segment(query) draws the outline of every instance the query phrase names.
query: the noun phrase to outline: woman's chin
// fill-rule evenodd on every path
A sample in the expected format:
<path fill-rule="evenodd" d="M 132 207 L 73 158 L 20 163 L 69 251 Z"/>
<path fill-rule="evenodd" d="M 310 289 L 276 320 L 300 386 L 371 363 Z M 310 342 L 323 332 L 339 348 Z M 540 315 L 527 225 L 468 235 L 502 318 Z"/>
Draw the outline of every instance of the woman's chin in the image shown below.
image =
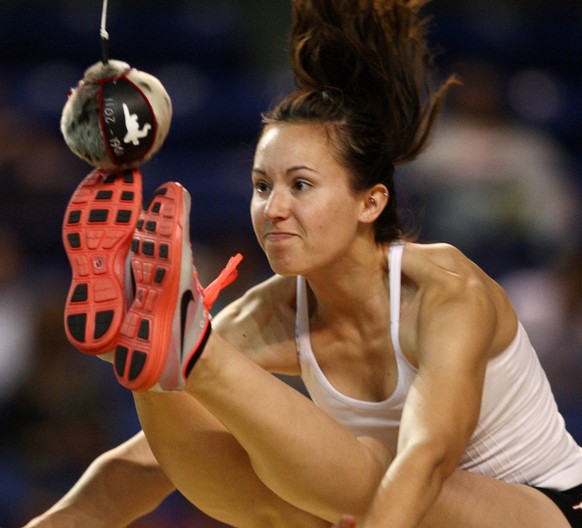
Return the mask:
<path fill-rule="evenodd" d="M 303 268 L 296 265 L 291 262 L 282 259 L 274 258 L 268 256 L 269 265 L 274 273 L 278 275 L 285 276 L 293 276 L 300 275 Z"/>

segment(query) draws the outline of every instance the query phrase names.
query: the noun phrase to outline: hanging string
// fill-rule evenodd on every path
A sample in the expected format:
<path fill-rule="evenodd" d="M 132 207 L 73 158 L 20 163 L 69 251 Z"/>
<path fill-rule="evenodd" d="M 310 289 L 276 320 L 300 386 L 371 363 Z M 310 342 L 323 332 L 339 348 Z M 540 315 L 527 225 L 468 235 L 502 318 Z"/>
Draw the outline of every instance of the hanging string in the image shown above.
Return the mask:
<path fill-rule="evenodd" d="M 102 60 L 103 64 L 108 64 L 109 54 L 109 35 L 106 29 L 106 25 L 107 11 L 108 0 L 103 0 L 101 23 L 100 31 Z"/>

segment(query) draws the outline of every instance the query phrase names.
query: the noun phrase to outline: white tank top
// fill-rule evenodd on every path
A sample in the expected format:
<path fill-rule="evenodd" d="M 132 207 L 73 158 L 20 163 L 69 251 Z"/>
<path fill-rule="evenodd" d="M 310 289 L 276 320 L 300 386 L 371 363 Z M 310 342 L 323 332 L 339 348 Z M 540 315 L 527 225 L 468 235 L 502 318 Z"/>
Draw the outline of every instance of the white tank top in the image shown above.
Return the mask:
<path fill-rule="evenodd" d="M 506 350 L 488 362 L 479 422 L 460 463 L 461 468 L 507 481 L 560 490 L 570 489 L 582 483 L 582 450 L 566 430 L 563 418 L 559 413 L 547 379 L 523 327 L 519 324 L 516 336 Z M 379 402 L 362 401 L 343 395 L 329 383 L 316 361 L 310 343 L 306 280 L 302 277 L 297 278 L 296 338 L 302 379 L 314 403 L 357 436 L 371 436 L 387 444 L 396 452 L 398 432 L 403 407 L 409 390 L 417 371 L 402 354 L 399 338 L 401 266 L 404 244 L 392 243 L 389 253 L 390 323 L 391 339 L 395 354 L 398 380 L 395 390 L 386 400 Z"/>

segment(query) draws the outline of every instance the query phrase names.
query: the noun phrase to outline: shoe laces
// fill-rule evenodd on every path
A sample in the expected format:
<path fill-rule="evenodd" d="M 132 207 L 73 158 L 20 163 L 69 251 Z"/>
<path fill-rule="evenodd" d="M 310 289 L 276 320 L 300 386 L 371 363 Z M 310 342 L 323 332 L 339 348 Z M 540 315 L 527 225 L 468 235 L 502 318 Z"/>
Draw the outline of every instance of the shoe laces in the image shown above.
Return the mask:
<path fill-rule="evenodd" d="M 242 261 L 243 257 L 239 252 L 235 256 L 231 257 L 224 268 L 214 280 L 207 286 L 203 290 L 203 301 L 207 311 L 209 311 L 216 300 L 221 290 L 233 282 L 237 278 L 238 274 L 237 266 Z"/>

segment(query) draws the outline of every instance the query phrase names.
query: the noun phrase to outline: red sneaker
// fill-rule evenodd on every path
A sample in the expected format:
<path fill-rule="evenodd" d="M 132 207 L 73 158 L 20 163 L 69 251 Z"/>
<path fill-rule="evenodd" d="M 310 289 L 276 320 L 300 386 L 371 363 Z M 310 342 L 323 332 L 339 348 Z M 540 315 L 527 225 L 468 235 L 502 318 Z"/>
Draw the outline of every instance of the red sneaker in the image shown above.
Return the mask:
<path fill-rule="evenodd" d="M 220 289 L 236 278 L 236 267 L 242 256 L 234 257 L 216 281 L 208 287 L 207 292 L 201 287 L 193 261 L 189 235 L 190 195 L 183 186 L 175 182 L 169 182 L 159 187 L 149 205 L 140 216 L 131 247 L 132 255 L 132 270 L 135 281 L 135 297 L 124 319 L 115 352 L 114 366 L 118 381 L 127 388 L 134 391 L 153 390 L 171 391 L 184 389 L 187 375 L 202 351 L 210 332 L 210 321 L 209 310 Z"/>
<path fill-rule="evenodd" d="M 112 351 L 115 347 L 120 327 L 127 309 L 131 286 L 131 280 L 127 274 L 129 269 L 126 263 L 131 242 L 141 208 L 142 180 L 141 174 L 138 169 L 114 172 L 95 169 L 81 182 L 71 197 L 67 207 L 63 223 L 63 242 L 72 270 L 72 281 L 67 297 L 65 308 L 65 330 L 68 339 L 77 349 L 86 354 L 99 355 Z"/>

